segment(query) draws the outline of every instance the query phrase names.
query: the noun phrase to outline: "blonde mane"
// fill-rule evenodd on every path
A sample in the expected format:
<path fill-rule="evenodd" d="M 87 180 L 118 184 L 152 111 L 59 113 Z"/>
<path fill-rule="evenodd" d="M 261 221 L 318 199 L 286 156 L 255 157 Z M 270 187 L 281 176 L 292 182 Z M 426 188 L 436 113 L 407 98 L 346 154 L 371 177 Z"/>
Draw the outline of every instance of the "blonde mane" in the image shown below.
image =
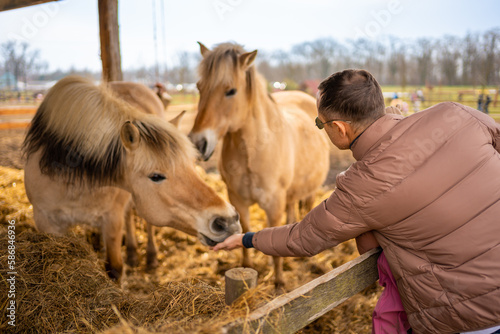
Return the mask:
<path fill-rule="evenodd" d="M 222 43 L 215 46 L 207 56 L 203 58 L 198 68 L 198 72 L 201 79 L 199 82 L 200 85 L 206 86 L 208 94 L 212 92 L 218 87 L 224 87 L 228 89 L 234 87 L 237 80 L 237 76 L 239 68 L 239 56 L 246 52 L 241 45 L 234 43 Z M 248 100 L 251 104 L 255 99 L 258 76 L 254 65 L 246 70 L 246 92 Z"/>
<path fill-rule="evenodd" d="M 41 151 L 40 164 L 41 171 L 50 176 L 59 176 L 71 183 L 87 183 L 91 185 L 106 185 L 122 181 L 125 170 L 126 151 L 120 138 L 121 127 L 127 121 L 132 122 L 139 130 L 141 143 L 135 153 L 137 157 L 134 161 L 134 169 L 166 168 L 173 171 L 176 164 L 191 163 L 195 155 L 193 145 L 174 126 L 156 116 L 144 114 L 114 95 L 112 91 L 104 85 L 96 86 L 89 80 L 76 76 L 69 76 L 59 81 L 49 92 L 37 111 L 23 144 L 24 153 L 28 157 L 37 151 Z"/>

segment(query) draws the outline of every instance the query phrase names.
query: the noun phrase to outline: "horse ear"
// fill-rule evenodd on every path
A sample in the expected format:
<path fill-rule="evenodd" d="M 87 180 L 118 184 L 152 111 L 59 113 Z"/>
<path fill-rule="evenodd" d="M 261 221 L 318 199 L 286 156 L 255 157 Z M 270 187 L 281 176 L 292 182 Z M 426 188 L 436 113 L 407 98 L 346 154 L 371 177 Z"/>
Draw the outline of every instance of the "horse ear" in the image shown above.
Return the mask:
<path fill-rule="evenodd" d="M 121 129 L 120 136 L 123 144 L 127 150 L 131 151 L 135 150 L 138 146 L 140 141 L 140 136 L 139 131 L 135 125 L 134 125 L 129 121 L 127 121 L 122 127 Z"/>
<path fill-rule="evenodd" d="M 200 52 L 203 57 L 205 57 L 208 52 L 210 52 L 210 50 L 202 43 L 198 41 L 197 43 L 199 44 L 200 48 Z"/>
<path fill-rule="evenodd" d="M 183 110 L 181 113 L 174 118 L 169 121 L 172 124 L 176 127 L 178 128 L 179 126 L 180 121 L 183 117 L 186 112 L 186 110 Z"/>
<path fill-rule="evenodd" d="M 241 69 L 245 71 L 246 70 L 251 66 L 255 59 L 257 55 L 258 50 L 253 50 L 255 51 L 245 53 L 239 56 L 239 60 Z"/>

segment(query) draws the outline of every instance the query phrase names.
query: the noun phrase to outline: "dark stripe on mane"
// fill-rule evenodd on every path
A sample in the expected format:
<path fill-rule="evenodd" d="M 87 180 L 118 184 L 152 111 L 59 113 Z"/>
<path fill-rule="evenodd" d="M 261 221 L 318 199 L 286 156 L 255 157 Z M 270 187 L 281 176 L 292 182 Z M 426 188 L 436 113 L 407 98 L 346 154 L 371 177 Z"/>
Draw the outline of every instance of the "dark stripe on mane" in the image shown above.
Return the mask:
<path fill-rule="evenodd" d="M 164 129 L 157 127 L 155 123 L 146 123 L 142 121 L 136 120 L 132 122 L 138 129 L 142 141 L 144 141 L 147 147 L 155 152 L 155 153 L 161 160 L 169 161 L 173 159 L 173 157 L 179 157 L 184 156 L 185 152 L 181 151 L 183 146 L 177 139 Z"/>
<path fill-rule="evenodd" d="M 167 137 L 165 132 L 160 130 L 156 128 L 151 124 L 147 124 L 143 122 L 137 120 L 132 122 L 137 128 L 139 132 L 141 139 L 145 141 L 147 146 L 152 149 L 154 149 L 157 153 L 166 152 L 168 148 L 169 142 L 174 139 Z"/>
<path fill-rule="evenodd" d="M 58 177 L 71 184 L 95 186 L 101 186 L 108 185 L 122 181 L 124 169 L 124 156 L 125 152 L 119 136 L 105 148 L 104 160 L 96 157 L 86 156 L 79 152 L 78 143 L 62 138 L 56 133 L 47 128 L 43 118 L 45 105 L 42 103 L 33 119 L 30 127 L 23 144 L 23 148 L 24 154 L 28 157 L 37 151 L 41 150 L 39 165 L 41 172 L 51 177 Z"/>

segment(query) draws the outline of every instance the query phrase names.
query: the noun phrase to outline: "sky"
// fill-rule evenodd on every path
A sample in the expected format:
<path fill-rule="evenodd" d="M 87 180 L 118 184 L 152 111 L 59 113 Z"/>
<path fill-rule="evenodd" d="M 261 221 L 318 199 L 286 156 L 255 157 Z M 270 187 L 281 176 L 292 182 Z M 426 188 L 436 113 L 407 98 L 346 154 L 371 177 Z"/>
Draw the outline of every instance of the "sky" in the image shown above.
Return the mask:
<path fill-rule="evenodd" d="M 234 41 L 245 46 L 247 50 L 271 51 L 280 49 L 287 51 L 294 45 L 320 38 L 330 37 L 342 41 L 362 37 L 374 40 L 390 35 L 404 39 L 437 38 L 447 35 L 463 36 L 468 32 L 483 32 L 500 26 L 500 1 L 496 0 L 384 0 L 154 0 L 119 0 L 119 16 L 122 69 L 131 69 L 154 65 L 157 61 L 172 66 L 178 59 L 180 51 L 199 52 L 197 40 L 209 47 L 221 42 Z M 97 71 L 101 69 L 99 38 L 97 0 L 64 0 L 19 9 L 0 12 L 0 44 L 12 39 L 29 43 L 32 49 L 38 49 L 42 59 L 49 63 L 49 70 L 76 68 Z M 154 37 L 156 31 L 156 44 Z"/>

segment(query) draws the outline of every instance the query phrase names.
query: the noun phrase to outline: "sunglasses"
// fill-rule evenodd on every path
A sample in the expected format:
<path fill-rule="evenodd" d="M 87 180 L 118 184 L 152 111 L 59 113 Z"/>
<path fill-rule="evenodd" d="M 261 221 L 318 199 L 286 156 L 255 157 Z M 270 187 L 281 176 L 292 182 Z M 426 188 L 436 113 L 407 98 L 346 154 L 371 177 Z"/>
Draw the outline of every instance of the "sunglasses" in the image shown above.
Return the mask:
<path fill-rule="evenodd" d="M 316 116 L 315 123 L 319 130 L 323 129 L 325 124 L 336 121 L 341 121 L 350 124 L 351 122 L 351 121 L 339 119 L 335 119 L 324 122 L 321 122 L 321 121 L 318 116 L 317 118 Z"/>

